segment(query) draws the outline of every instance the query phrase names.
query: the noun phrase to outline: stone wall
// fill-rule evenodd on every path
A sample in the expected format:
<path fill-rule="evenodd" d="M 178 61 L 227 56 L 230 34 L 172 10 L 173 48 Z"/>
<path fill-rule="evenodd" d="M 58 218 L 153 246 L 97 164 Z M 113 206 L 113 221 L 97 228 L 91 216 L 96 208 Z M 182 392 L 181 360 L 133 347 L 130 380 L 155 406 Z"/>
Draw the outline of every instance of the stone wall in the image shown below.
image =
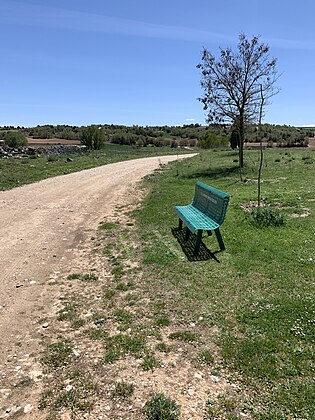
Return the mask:
<path fill-rule="evenodd" d="M 11 148 L 1 143 L 0 148 L 0 158 L 9 157 L 28 157 L 34 155 L 58 155 L 79 154 L 83 154 L 87 153 L 87 147 L 78 145 L 57 145 L 42 147 L 31 147 Z"/>

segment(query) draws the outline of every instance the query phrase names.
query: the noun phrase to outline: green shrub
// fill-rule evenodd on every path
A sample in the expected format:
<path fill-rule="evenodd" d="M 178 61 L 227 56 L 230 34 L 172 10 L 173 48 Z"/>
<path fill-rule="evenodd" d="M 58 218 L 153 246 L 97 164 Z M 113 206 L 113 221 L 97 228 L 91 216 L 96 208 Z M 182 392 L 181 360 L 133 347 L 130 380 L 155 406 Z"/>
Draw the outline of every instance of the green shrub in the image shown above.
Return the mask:
<path fill-rule="evenodd" d="M 88 149 L 93 150 L 98 150 L 102 148 L 105 142 L 105 135 L 103 130 L 102 127 L 97 126 L 95 125 L 91 125 L 91 126 L 84 128 L 81 135 L 81 144 L 87 146 Z"/>
<path fill-rule="evenodd" d="M 17 131 L 9 131 L 5 133 L 4 137 L 4 141 L 7 146 L 14 148 L 25 146 L 27 145 L 27 139 L 25 135 L 21 132 Z"/>
<path fill-rule="evenodd" d="M 227 147 L 228 145 L 228 140 L 226 137 L 222 137 L 206 131 L 201 137 L 198 143 L 199 147 L 203 148 L 204 149 L 210 149 L 214 148 Z"/>
<path fill-rule="evenodd" d="M 47 159 L 47 162 L 57 162 L 58 160 L 58 156 L 56 155 L 49 155 Z"/>
<path fill-rule="evenodd" d="M 259 226 L 260 227 L 266 227 L 270 226 L 277 227 L 283 226 L 285 223 L 285 217 L 283 213 L 278 209 L 269 207 L 262 208 L 258 207 L 260 208 L 256 208 L 251 212 L 251 216 L 255 224 Z"/>
<path fill-rule="evenodd" d="M 176 402 L 168 397 L 161 393 L 162 394 L 157 394 L 153 396 L 150 400 L 145 403 L 144 410 L 145 418 L 148 420 L 178 420 L 180 415 L 180 411 L 179 407 Z"/>

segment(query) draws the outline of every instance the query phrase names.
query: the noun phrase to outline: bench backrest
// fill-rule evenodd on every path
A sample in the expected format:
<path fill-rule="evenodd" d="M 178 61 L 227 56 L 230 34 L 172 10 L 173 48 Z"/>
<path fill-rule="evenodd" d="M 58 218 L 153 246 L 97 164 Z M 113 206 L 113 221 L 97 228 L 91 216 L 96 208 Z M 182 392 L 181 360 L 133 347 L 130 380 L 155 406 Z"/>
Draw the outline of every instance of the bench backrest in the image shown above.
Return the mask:
<path fill-rule="evenodd" d="M 193 202 L 193 206 L 208 216 L 220 225 L 223 223 L 229 201 L 230 195 L 223 192 L 205 184 L 201 182 L 197 182 L 195 189 L 195 194 Z"/>

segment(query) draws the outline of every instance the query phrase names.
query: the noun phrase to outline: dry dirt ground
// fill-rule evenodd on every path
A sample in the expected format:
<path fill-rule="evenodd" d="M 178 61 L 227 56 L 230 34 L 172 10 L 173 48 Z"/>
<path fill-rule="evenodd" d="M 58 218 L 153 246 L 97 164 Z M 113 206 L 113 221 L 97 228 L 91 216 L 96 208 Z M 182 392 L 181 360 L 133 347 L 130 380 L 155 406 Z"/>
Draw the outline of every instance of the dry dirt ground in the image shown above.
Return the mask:
<path fill-rule="evenodd" d="M 47 139 L 34 139 L 31 137 L 27 137 L 29 147 L 30 146 L 35 146 L 54 145 L 66 144 L 69 145 L 79 145 L 81 144 L 80 140 L 68 140 L 55 138 Z"/>
<path fill-rule="evenodd" d="M 118 205 L 127 205 L 132 198 L 131 191 L 135 193 L 138 180 L 162 164 L 176 159 L 176 155 L 167 157 L 149 158 L 113 164 L 63 176 L 53 178 L 0 193 L 0 247 L 1 251 L 0 262 L 0 335 L 1 339 L 0 356 L 0 418 L 4 417 L 6 411 L 15 402 L 24 407 L 28 404 L 36 406 L 37 395 L 31 396 L 26 400 L 12 401 L 12 389 L 20 379 L 27 376 L 39 383 L 40 388 L 41 367 L 36 359 L 42 330 L 46 325 L 40 325 L 40 320 L 53 310 L 53 305 L 60 296 L 60 291 L 53 287 L 54 280 L 60 273 L 77 264 L 77 251 L 79 244 L 85 242 L 96 228 L 101 218 L 112 214 Z M 33 418 L 39 418 L 38 412 Z"/>
<path fill-rule="evenodd" d="M 0 338 L 0 419 L 22 418 L 28 420 L 56 419 L 143 420 L 143 406 L 153 393 L 163 392 L 181 405 L 181 420 L 203 420 L 206 401 L 215 399 L 222 394 L 233 400 L 221 400 L 236 412 L 239 418 L 250 419 L 237 405 L 241 390 L 238 384 L 227 381 L 213 372 L 213 367 L 194 365 L 192 356 L 197 352 L 195 344 L 170 341 L 168 337 L 174 331 L 172 325 L 154 331 L 159 335 L 146 336 L 146 348 L 154 354 L 158 354 L 159 364 L 153 369 L 142 369 L 143 355 L 138 358 L 131 354 L 110 363 L 104 363 L 104 341 L 106 337 L 108 349 L 114 342 L 114 347 L 106 353 L 115 357 L 115 351 L 121 351 L 114 339 L 127 336 L 133 327 L 127 328 L 131 319 L 135 319 L 144 331 L 153 331 L 149 326 L 152 307 L 145 288 L 141 289 L 141 267 L 137 267 L 137 258 L 131 258 L 138 253 L 139 244 L 133 241 L 135 229 L 130 221 L 129 211 L 136 207 L 145 193 L 138 185 L 141 178 L 178 157 L 168 156 L 127 161 L 53 178 L 0 193 Z M 102 222 L 121 224 L 124 238 L 120 243 L 119 231 L 97 229 Z M 117 384 L 128 384 L 136 390 L 128 398 L 128 389 L 117 389 Z M 207 332 L 210 341 L 216 331 L 215 327 Z M 127 274 L 126 282 L 120 281 L 123 269 Z M 121 256 L 124 252 L 127 256 L 121 265 Z M 134 284 L 138 279 L 140 287 L 135 289 Z M 148 367 L 153 360 L 146 359 Z M 215 418 L 228 418 L 219 414 Z M 115 246 L 121 255 L 115 254 Z M 154 353 L 159 344 L 159 351 Z"/>

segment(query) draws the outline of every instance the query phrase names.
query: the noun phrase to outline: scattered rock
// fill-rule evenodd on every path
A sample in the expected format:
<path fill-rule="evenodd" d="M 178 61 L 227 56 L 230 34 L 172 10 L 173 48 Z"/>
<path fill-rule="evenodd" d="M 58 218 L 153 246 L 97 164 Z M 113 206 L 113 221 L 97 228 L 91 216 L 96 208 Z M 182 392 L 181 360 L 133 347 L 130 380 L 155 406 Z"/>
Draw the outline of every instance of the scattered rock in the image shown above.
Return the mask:
<path fill-rule="evenodd" d="M 26 404 L 28 405 L 25 405 L 24 410 L 23 410 L 25 414 L 29 413 L 34 407 L 30 404 Z"/>
<path fill-rule="evenodd" d="M 49 156 L 54 155 L 59 156 L 57 155 L 72 154 L 84 154 L 88 151 L 86 146 L 74 145 L 56 145 L 44 147 L 29 147 L 11 148 L 6 145 L 0 145 L 0 158 L 6 158 L 10 157 L 21 158 L 26 158 L 30 156 L 47 155 Z M 74 160 L 68 157 L 66 161 L 70 162 Z"/>
<path fill-rule="evenodd" d="M 29 377 L 35 382 L 36 382 L 40 381 L 43 375 L 43 372 L 40 370 L 34 370 L 29 372 Z"/>

